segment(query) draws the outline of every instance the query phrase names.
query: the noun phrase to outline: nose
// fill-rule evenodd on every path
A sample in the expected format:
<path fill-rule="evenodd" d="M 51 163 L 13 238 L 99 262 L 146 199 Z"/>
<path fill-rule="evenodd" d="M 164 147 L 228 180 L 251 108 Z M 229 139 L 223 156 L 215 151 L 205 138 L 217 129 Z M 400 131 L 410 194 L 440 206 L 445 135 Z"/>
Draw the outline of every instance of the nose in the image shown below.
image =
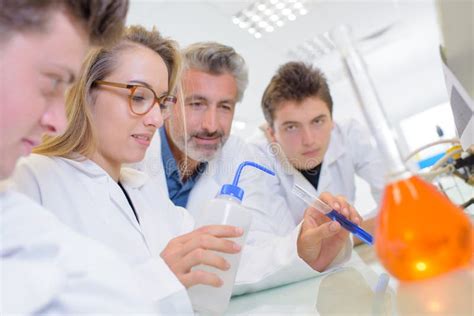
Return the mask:
<path fill-rule="evenodd" d="M 309 127 L 304 127 L 302 132 L 302 141 L 303 145 L 308 146 L 313 145 L 313 144 L 315 140 L 315 135 L 314 135 Z"/>
<path fill-rule="evenodd" d="M 160 106 L 157 104 L 144 116 L 143 121 L 145 126 L 149 126 L 154 127 L 157 129 L 161 127 L 163 124 L 163 117 L 161 113 Z"/>
<path fill-rule="evenodd" d="M 211 133 L 215 132 L 217 129 L 217 112 L 216 107 L 211 107 L 211 106 L 205 111 L 203 119 L 201 125 L 203 129 Z"/>
<path fill-rule="evenodd" d="M 42 127 L 46 134 L 54 135 L 58 135 L 62 134 L 65 130 L 67 126 L 67 120 L 65 112 L 65 103 L 63 99 L 60 101 L 53 101 L 51 104 L 43 114 L 41 118 L 40 123 Z"/>

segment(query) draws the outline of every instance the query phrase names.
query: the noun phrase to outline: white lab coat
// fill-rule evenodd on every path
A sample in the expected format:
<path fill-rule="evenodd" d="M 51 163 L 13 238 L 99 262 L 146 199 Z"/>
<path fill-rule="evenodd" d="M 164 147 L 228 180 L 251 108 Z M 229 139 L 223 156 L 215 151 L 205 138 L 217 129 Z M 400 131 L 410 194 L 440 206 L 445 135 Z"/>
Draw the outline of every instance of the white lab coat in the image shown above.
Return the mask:
<path fill-rule="evenodd" d="M 59 222 L 52 214 L 24 195 L 8 190 L 0 192 L 0 284 L 0 315 L 21 314 L 45 314 L 68 315 L 88 313 L 103 314 L 123 314 L 152 312 L 151 305 L 144 299 L 130 268 L 108 249 L 99 243 L 78 234 Z"/>
<path fill-rule="evenodd" d="M 297 281 L 320 274 L 308 266 L 297 254 L 296 243 L 300 228 L 295 226 L 287 208 L 272 208 L 271 201 L 274 194 L 271 188 L 265 187 L 265 178 L 272 176 L 250 167 L 243 172 L 239 185 L 245 192 L 242 204 L 252 211 L 253 218 L 246 245 L 243 250 L 242 256 L 233 291 L 234 295 L 260 290 Z M 253 151 L 249 151 L 247 143 L 235 136 L 230 136 L 219 155 L 209 163 L 205 171 L 198 179 L 190 194 L 186 208 L 192 216 L 198 216 L 208 201 L 216 196 L 223 184 L 231 183 L 238 165 L 245 160 L 256 160 Z M 143 162 L 134 167 L 146 172 L 151 178 L 150 184 L 155 186 L 151 191 L 167 187 L 163 163 L 161 156 L 161 138 L 155 136 Z M 330 266 L 336 266 L 346 261 L 350 257 L 352 245 L 349 241 Z"/>
<path fill-rule="evenodd" d="M 306 207 L 304 203 L 292 193 L 293 186 L 297 184 L 316 196 L 323 192 L 329 192 L 334 195 L 344 195 L 352 205 L 355 199 L 355 174 L 369 183 L 374 200 L 379 203 L 384 186 L 385 169 L 382 162 L 380 154 L 370 141 L 370 136 L 360 123 L 354 120 L 350 120 L 342 124 L 335 123 L 332 131 L 329 145 L 323 161 L 317 191 L 306 178 L 289 163 L 279 145 L 270 141 L 266 136 L 264 131 L 260 131 L 258 136 L 249 141 L 254 147 L 255 152 L 261 157 L 257 160 L 266 162 L 277 172 L 277 177 L 267 181 L 273 192 L 277 192 L 285 200 L 278 199 L 274 200 L 274 208 L 280 208 L 279 204 L 285 204 L 289 207 L 295 225 L 301 221 Z M 373 212 L 368 216 L 375 216 Z"/>
<path fill-rule="evenodd" d="M 191 313 L 192 309 L 185 289 L 159 255 L 170 239 L 192 229 L 194 222 L 184 209 L 175 207 L 164 192 L 155 189 L 151 194 L 145 194 L 148 176 L 136 170 L 124 167 L 121 171 L 120 181 L 131 198 L 140 220 L 139 225 L 124 194 L 116 182 L 100 167 L 90 160 L 84 158 L 80 161 L 55 157 L 49 157 L 33 154 L 19 162 L 11 179 L 15 188 L 31 197 L 53 213 L 64 223 L 79 232 L 101 242 L 113 249 L 131 264 L 138 276 L 139 283 L 150 300 L 157 302 L 162 311 Z"/>

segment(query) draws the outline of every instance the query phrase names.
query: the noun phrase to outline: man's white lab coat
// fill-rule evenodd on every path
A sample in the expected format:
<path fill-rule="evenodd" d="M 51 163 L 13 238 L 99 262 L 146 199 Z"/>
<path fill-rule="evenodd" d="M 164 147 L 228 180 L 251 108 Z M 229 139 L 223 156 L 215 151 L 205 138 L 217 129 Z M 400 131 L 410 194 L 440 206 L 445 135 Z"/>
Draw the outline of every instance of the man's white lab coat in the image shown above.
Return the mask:
<path fill-rule="evenodd" d="M 150 302 L 144 299 L 131 269 L 111 251 L 99 243 L 78 234 L 61 223 L 48 211 L 24 195 L 10 190 L 1 190 L 0 198 L 0 315 L 51 314 L 65 315 L 80 314 L 114 314 L 143 313 L 152 311 Z"/>
<path fill-rule="evenodd" d="M 295 225 L 288 208 L 283 205 L 275 209 L 271 204 L 275 194 L 270 187 L 266 186 L 266 178 L 272 177 L 260 171 L 247 167 L 243 172 L 239 185 L 245 192 L 242 204 L 252 211 L 253 218 L 246 245 L 243 250 L 242 256 L 233 291 L 234 295 L 260 290 L 297 281 L 318 275 L 320 273 L 310 268 L 297 254 L 296 243 L 300 227 Z M 257 158 L 244 141 L 235 136 L 230 136 L 218 156 L 209 163 L 205 171 L 198 179 L 190 194 L 186 208 L 192 216 L 198 216 L 205 207 L 207 202 L 216 196 L 223 184 L 232 183 L 233 178 L 239 164 L 246 160 L 256 160 Z M 150 184 L 155 187 L 150 191 L 156 191 L 167 187 L 163 163 L 161 156 L 161 141 L 157 134 L 153 140 L 144 160 L 135 167 L 146 172 L 151 178 Z M 332 263 L 331 267 L 346 261 L 350 257 L 352 245 L 349 241 Z"/>
<path fill-rule="evenodd" d="M 139 284 L 152 301 L 156 302 L 163 312 L 193 312 L 185 289 L 159 255 L 169 240 L 193 228 L 193 220 L 184 209 L 174 206 L 163 191 L 155 190 L 150 194 L 145 194 L 147 178 L 145 174 L 131 168 L 123 168 L 119 179 L 132 200 L 140 220 L 139 224 L 123 192 L 116 182 L 100 167 L 92 161 L 83 158 L 82 161 L 38 155 L 33 154 L 21 160 L 16 169 L 12 178 L 14 188 L 28 195 L 56 215 L 60 221 L 77 231 L 108 246 L 114 250 L 133 267 L 138 277 Z"/>

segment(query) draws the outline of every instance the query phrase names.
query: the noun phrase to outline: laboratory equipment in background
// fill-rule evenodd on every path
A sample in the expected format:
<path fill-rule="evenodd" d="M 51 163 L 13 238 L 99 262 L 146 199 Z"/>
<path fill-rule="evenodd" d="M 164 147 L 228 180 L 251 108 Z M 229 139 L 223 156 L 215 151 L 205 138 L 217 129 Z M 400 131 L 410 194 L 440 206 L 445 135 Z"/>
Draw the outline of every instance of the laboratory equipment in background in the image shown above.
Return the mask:
<path fill-rule="evenodd" d="M 434 187 L 409 171 L 403 162 L 393 134 L 389 126 L 373 84 L 362 59 L 353 44 L 349 28 L 344 25 L 331 31 L 331 37 L 342 56 L 353 86 L 357 95 L 364 115 L 387 165 L 387 181 L 377 220 L 375 236 L 375 246 L 378 257 L 385 268 L 399 280 L 419 280 L 431 278 L 469 265 L 473 254 L 472 247 L 473 227 L 467 215 Z"/>
<path fill-rule="evenodd" d="M 229 238 L 242 247 L 244 246 L 247 235 L 252 219 L 251 212 L 241 205 L 242 200 L 244 196 L 244 190 L 239 187 L 238 183 L 242 171 L 244 167 L 249 166 L 256 168 L 271 175 L 275 175 L 274 172 L 254 162 L 246 161 L 239 165 L 232 183 L 223 185 L 219 194 L 206 205 L 196 219 L 195 229 L 203 226 L 216 224 L 223 225 L 230 225 L 243 228 L 244 232 L 242 236 L 238 238 Z M 202 270 L 214 273 L 223 280 L 223 285 L 218 288 L 205 285 L 197 285 L 188 289 L 188 293 L 192 303 L 194 310 L 202 314 L 219 315 L 223 314 L 229 303 L 240 259 L 241 251 L 237 254 L 230 254 L 218 253 L 218 255 L 224 258 L 230 265 L 230 269 L 226 271 L 219 270 L 213 267 L 201 265 L 194 267 L 193 270 Z"/>
<path fill-rule="evenodd" d="M 294 184 L 292 191 L 293 193 L 307 204 L 307 206 L 312 207 L 328 217 L 329 218 L 334 221 L 336 221 L 345 229 L 369 245 L 373 245 L 373 238 L 370 234 L 338 212 L 334 210 L 328 205 L 324 202 L 315 196 L 304 189 L 304 188 L 297 184 Z"/>
<path fill-rule="evenodd" d="M 463 149 L 467 151 L 470 147 L 471 152 L 474 152 L 474 67 L 473 63 L 474 57 L 474 39 L 473 35 L 474 23 L 474 1 L 459 1 L 437 0 L 436 3 L 438 14 L 438 20 L 441 31 L 441 38 L 442 44 L 440 48 L 441 58 L 443 62 L 443 68 L 448 95 L 458 136 Z"/>
<path fill-rule="evenodd" d="M 474 153 L 469 149 L 465 150 L 461 147 L 459 139 L 456 138 L 452 139 L 442 140 L 425 145 L 415 150 L 406 157 L 404 161 L 409 161 L 421 152 L 435 146 L 442 144 L 450 144 L 435 161 L 426 165 L 420 165 L 419 175 L 427 181 L 432 183 L 454 203 L 465 209 L 468 214 L 474 215 Z M 427 159 L 420 162 L 425 162 L 429 159 Z"/>

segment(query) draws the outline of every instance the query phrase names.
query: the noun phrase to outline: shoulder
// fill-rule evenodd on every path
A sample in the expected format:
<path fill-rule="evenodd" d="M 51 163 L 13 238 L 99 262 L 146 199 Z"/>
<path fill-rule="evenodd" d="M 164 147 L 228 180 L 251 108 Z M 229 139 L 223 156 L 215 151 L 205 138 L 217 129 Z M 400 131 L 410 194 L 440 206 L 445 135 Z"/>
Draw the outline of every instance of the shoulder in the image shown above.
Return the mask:
<path fill-rule="evenodd" d="M 39 204 L 23 194 L 11 190 L 0 193 L 0 199 L 3 206 L 1 219 L 2 235 L 8 234 L 9 230 L 11 234 L 17 234 L 14 232 L 26 232 L 33 233 L 33 231 L 40 233 L 38 230 L 49 226 L 50 228 L 56 225 L 60 226 L 56 218 L 48 211 Z"/>
<path fill-rule="evenodd" d="M 247 143 L 242 137 L 235 135 L 230 135 L 226 142 L 225 141 L 224 149 L 227 150 L 233 150 L 236 148 L 246 147 Z"/>
<path fill-rule="evenodd" d="M 29 156 L 21 158 L 18 163 L 18 165 L 22 165 L 34 167 L 39 166 L 51 166 L 57 164 L 57 162 L 56 158 L 38 154 L 30 154 Z"/>
<path fill-rule="evenodd" d="M 241 137 L 236 135 L 230 135 L 226 141 L 222 149 L 220 156 L 217 160 L 231 161 L 238 161 L 244 159 L 248 157 L 249 149 L 248 143 Z"/>
<path fill-rule="evenodd" d="M 58 157 L 52 157 L 36 154 L 32 154 L 27 157 L 20 159 L 14 172 L 24 172 L 28 170 L 31 173 L 38 175 L 50 174 L 53 172 L 57 173 L 66 168 L 67 169 L 69 164 L 67 162 L 69 159 Z"/>
<path fill-rule="evenodd" d="M 16 175 L 23 175 L 28 174 L 37 176 L 41 176 L 43 174 L 49 174 L 52 170 L 56 168 L 58 161 L 54 158 L 42 155 L 36 154 L 32 154 L 22 158 L 18 161 L 13 177 Z"/>
<path fill-rule="evenodd" d="M 258 156 L 262 156 L 268 159 L 269 158 L 275 159 L 277 152 L 281 151 L 278 144 L 271 142 L 262 127 L 258 127 L 255 132 L 247 141 L 249 145 L 249 150 Z"/>

